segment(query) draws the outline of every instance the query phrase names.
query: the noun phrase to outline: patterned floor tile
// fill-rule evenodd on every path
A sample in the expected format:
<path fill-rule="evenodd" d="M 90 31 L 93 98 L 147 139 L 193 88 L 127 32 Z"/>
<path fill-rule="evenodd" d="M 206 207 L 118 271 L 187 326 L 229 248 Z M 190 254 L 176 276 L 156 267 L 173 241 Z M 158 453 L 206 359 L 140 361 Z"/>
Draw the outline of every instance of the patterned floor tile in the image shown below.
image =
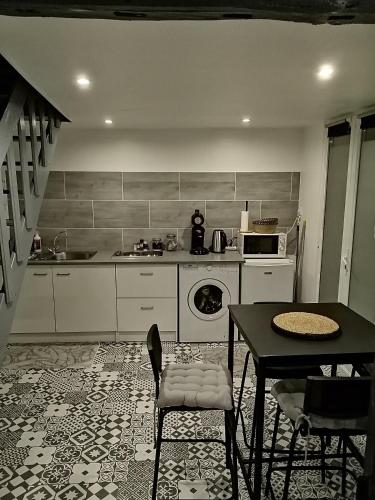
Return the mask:
<path fill-rule="evenodd" d="M 40 485 L 33 488 L 30 490 L 23 496 L 23 500 L 30 500 L 51 499 L 51 500 L 55 498 L 55 491 L 48 485 Z"/>
<path fill-rule="evenodd" d="M 195 499 L 200 500 L 209 499 L 208 486 L 207 481 L 202 479 L 196 480 L 183 480 L 178 482 L 179 496 L 182 499 L 186 500 Z"/>
<path fill-rule="evenodd" d="M 114 483 L 108 482 L 110 483 L 96 483 L 89 487 L 88 490 L 87 500 L 117 500 L 117 492 L 118 486 Z"/>
<path fill-rule="evenodd" d="M 67 464 L 49 464 L 44 470 L 42 477 L 43 482 L 50 484 L 59 485 L 68 483 L 70 477 L 72 473 L 72 466 Z"/>
<path fill-rule="evenodd" d="M 117 500 L 145 500 L 152 497 L 147 493 L 150 491 L 151 486 L 151 482 L 143 480 L 139 481 L 140 480 L 132 482 L 128 481 L 126 482 L 118 483 Z M 162 499 L 167 500 L 167 496 Z M 163 498 L 159 496 L 159 499 Z"/>
<path fill-rule="evenodd" d="M 142 343 L 101 343 L 89 365 L 54 369 L 50 367 L 0 370 L 0 500 L 150 500 L 154 468 L 154 382 L 146 346 Z M 231 496 L 231 480 L 229 471 L 225 467 L 225 447 L 214 443 L 163 443 L 159 471 L 158 500 L 225 499 Z M 224 421 L 222 412 L 171 412 L 165 419 L 164 437 L 185 438 L 222 438 Z M 318 472 L 295 472 L 292 476 L 288 500 L 340 499 L 341 476 L 334 471 L 328 471 L 326 483 L 322 484 Z M 207 361 L 221 363 L 226 358 L 227 346 L 218 343 L 198 344 L 178 344 L 168 342 L 163 344 L 164 363 Z M 243 411 L 246 424 L 249 428 L 253 418 L 255 393 L 253 368 L 251 364 L 244 393 Z M 272 397 L 268 395 L 265 407 L 265 443 L 270 444 L 276 405 Z M 235 365 L 234 394 L 238 396 L 242 371 L 241 361 L 247 350 L 242 344 L 235 348 Z M 278 447 L 288 447 L 292 429 L 288 421 L 282 417 L 278 439 Z M 272 484 L 277 499 L 281 496 L 284 480 L 284 473 L 275 471 L 272 476 Z M 348 475 L 347 499 L 355 499 L 355 483 Z M 349 459 L 349 467 L 358 474 L 362 470 L 355 460 Z M 240 477 L 241 500 L 249 500 Z M 357 440 L 363 452 L 366 442 L 362 438 Z M 317 442 L 311 437 L 310 448 L 318 447 Z M 305 440 L 300 438 L 298 446 L 303 449 Z M 334 440 L 332 450 L 338 443 Z"/>
<path fill-rule="evenodd" d="M 82 486 L 78 484 L 70 484 L 65 486 L 60 490 L 58 491 L 55 497 L 55 500 L 85 500 L 87 496 L 87 488 Z"/>

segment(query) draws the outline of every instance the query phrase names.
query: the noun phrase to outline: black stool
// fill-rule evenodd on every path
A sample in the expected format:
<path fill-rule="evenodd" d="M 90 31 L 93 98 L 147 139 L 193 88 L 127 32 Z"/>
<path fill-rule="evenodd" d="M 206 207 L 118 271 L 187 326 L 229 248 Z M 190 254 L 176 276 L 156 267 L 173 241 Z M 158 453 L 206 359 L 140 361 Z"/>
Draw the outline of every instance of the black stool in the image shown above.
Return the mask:
<path fill-rule="evenodd" d="M 231 376 L 228 370 L 220 365 L 195 363 L 191 364 L 168 365 L 163 371 L 162 366 L 162 347 L 158 328 L 155 323 L 149 330 L 147 338 L 147 345 L 154 376 L 156 388 L 156 406 L 158 410 L 158 421 L 157 436 L 155 444 L 156 450 L 154 476 L 152 494 L 152 500 L 156 500 L 159 465 L 162 442 L 215 442 L 226 445 L 226 466 L 231 470 L 232 484 L 232 496 L 233 500 L 238 500 L 237 455 L 237 450 Z M 186 412 L 207 410 L 218 411 L 224 411 L 225 423 L 225 441 L 218 439 L 177 439 L 163 438 L 162 434 L 164 418 L 173 411 Z"/>

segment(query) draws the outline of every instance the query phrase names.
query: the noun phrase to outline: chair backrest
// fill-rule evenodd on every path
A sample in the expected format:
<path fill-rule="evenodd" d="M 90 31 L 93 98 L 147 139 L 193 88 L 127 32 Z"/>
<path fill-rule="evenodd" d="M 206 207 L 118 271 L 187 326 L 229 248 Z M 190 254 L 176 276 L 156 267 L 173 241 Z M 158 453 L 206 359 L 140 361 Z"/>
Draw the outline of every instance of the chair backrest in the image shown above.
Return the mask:
<path fill-rule="evenodd" d="M 154 323 L 148 331 L 147 340 L 147 346 L 154 376 L 156 387 L 156 397 L 160 396 L 159 395 L 159 383 L 160 375 L 162 371 L 162 348 L 158 326 Z"/>
<path fill-rule="evenodd" d="M 370 399 L 371 377 L 335 377 L 309 376 L 306 381 L 306 387 L 304 405 L 304 413 L 307 415 L 312 413 L 323 417 L 341 419 L 354 419 L 368 416 Z"/>

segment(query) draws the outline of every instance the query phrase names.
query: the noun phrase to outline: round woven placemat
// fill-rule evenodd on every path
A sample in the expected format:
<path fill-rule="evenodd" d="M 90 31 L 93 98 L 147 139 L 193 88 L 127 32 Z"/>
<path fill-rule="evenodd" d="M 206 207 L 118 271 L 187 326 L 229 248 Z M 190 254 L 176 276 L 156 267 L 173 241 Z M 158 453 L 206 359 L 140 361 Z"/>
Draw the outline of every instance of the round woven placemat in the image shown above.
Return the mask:
<path fill-rule="evenodd" d="M 274 316 L 272 320 L 272 326 L 275 331 L 284 335 L 307 339 L 322 340 L 332 338 L 338 336 L 341 332 L 340 327 L 337 322 L 328 317 L 314 313 L 302 312 L 288 312 Z"/>

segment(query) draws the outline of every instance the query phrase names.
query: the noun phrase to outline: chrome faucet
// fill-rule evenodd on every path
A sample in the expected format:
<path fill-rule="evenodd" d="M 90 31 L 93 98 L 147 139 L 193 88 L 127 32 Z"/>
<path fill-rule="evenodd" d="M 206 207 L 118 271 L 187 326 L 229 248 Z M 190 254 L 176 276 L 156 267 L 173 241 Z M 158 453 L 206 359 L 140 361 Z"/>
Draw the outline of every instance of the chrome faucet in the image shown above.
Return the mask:
<path fill-rule="evenodd" d="M 54 255 L 59 252 L 59 247 L 57 246 L 57 242 L 60 236 L 63 235 L 67 241 L 68 236 L 67 233 L 67 231 L 63 230 L 65 231 L 61 231 L 55 235 L 53 242 L 53 246 L 51 250 L 51 248 L 49 248 L 49 251 Z"/>

